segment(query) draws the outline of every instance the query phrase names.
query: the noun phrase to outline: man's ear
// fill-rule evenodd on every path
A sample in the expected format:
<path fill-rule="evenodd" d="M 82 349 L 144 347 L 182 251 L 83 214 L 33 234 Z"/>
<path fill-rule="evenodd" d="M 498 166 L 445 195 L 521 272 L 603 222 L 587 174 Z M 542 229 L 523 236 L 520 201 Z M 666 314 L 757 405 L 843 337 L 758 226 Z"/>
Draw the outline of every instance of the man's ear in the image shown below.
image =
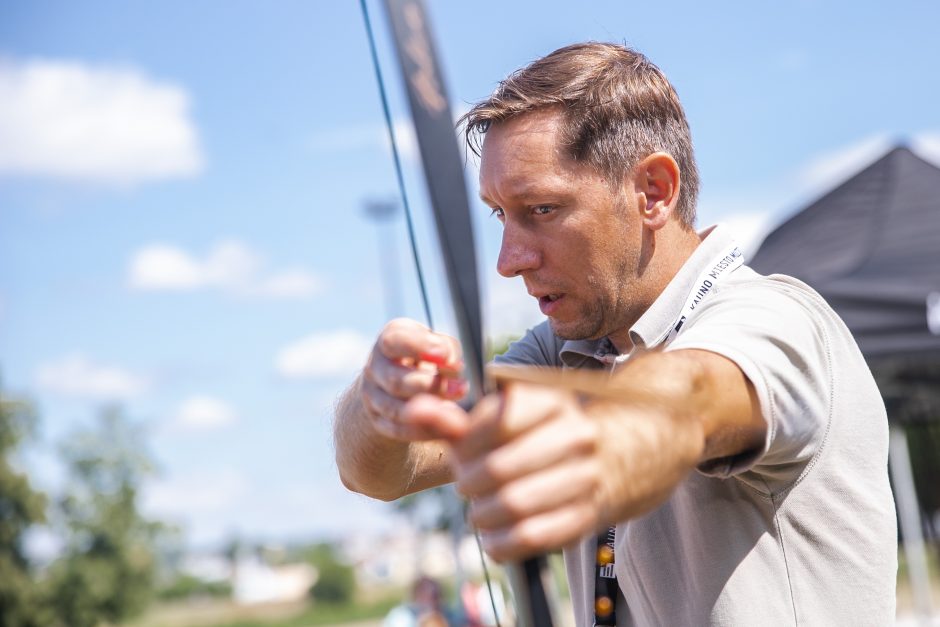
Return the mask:
<path fill-rule="evenodd" d="M 673 215 L 678 201 L 680 189 L 680 173 L 678 164 L 671 155 L 661 152 L 656 152 L 639 161 L 634 171 L 634 183 L 638 192 L 642 193 L 646 199 L 645 206 L 641 208 L 642 219 L 645 226 L 656 231 L 663 227 Z"/>

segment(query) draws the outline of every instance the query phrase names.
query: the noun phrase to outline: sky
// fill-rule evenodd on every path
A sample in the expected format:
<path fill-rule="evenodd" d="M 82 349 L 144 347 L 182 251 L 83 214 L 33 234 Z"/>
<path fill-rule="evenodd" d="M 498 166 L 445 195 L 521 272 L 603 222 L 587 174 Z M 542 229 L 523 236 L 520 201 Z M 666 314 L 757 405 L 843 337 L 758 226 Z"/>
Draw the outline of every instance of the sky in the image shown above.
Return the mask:
<path fill-rule="evenodd" d="M 57 446 L 77 430 L 93 424 L 102 407 L 117 403 L 142 431 L 160 472 L 143 486 L 143 505 L 149 515 L 180 525 L 192 546 L 213 546 L 234 536 L 271 541 L 321 538 L 373 532 L 399 524 L 390 507 L 347 492 L 336 477 L 331 438 L 332 403 L 362 365 L 377 332 L 392 314 L 424 320 L 402 217 L 378 224 L 364 212 L 370 202 L 397 202 L 397 189 L 363 22 L 357 2 L 185 2 L 0 0 L 0 380 L 6 393 L 32 399 L 39 413 L 39 430 L 19 461 L 36 486 L 54 493 L 65 481 Z M 928 2 L 831 2 L 812 0 L 776 3 L 493 2 L 456 3 L 430 0 L 428 6 L 454 112 L 463 112 L 512 70 L 565 44 L 588 40 L 624 42 L 647 54 L 675 84 L 690 121 L 702 178 L 699 226 L 723 221 L 736 230 L 746 253 L 777 223 L 899 142 L 940 164 L 940 119 L 937 115 L 940 5 Z M 381 5 L 370 2 L 424 265 L 438 328 L 452 329 L 417 153 Z M 541 316 L 522 285 L 494 274 L 501 227 L 476 198 L 475 163 L 467 165 L 486 307 L 486 329 L 491 338 L 520 334 Z M 393 242 L 391 261 L 380 252 L 380 242 Z"/>

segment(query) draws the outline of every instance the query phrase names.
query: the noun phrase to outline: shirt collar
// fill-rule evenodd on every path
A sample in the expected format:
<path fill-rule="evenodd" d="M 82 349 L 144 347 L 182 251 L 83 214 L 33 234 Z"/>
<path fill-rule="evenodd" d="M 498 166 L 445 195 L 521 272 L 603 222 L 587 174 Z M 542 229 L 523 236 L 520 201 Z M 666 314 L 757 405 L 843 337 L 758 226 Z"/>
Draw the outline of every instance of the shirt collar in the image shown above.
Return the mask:
<path fill-rule="evenodd" d="M 691 255 L 653 303 L 629 330 L 635 350 L 649 350 L 661 343 L 666 337 L 672 324 L 677 319 L 698 275 L 722 248 L 730 245 L 733 239 L 729 229 L 721 225 L 716 225 L 699 232 L 700 243 Z M 569 340 L 564 342 L 559 355 L 564 366 L 570 368 L 605 368 L 616 362 L 619 355 L 612 343 L 606 336 L 598 340 Z"/>

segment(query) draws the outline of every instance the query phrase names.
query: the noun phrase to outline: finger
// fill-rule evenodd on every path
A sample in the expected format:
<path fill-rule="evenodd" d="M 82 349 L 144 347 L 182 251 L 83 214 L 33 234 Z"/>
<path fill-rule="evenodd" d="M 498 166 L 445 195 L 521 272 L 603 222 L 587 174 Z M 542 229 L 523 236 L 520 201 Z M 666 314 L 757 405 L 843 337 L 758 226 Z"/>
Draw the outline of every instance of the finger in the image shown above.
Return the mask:
<path fill-rule="evenodd" d="M 465 438 L 455 444 L 455 452 L 458 460 L 465 461 L 480 457 L 510 441 L 536 426 L 558 415 L 562 412 L 576 407 L 574 396 L 570 393 L 525 383 L 513 383 L 500 394 L 487 396 L 478 403 L 472 414 L 472 428 Z"/>
<path fill-rule="evenodd" d="M 471 501 L 470 520 L 479 530 L 497 530 L 515 525 L 526 519 L 555 510 L 559 510 L 584 501 L 592 503 L 600 482 L 599 466 L 588 458 L 575 463 L 562 464 L 541 472 L 526 476 L 503 487 L 499 491 Z"/>
<path fill-rule="evenodd" d="M 466 411 L 455 402 L 442 399 L 432 395 L 417 395 L 405 404 L 400 415 L 400 423 L 406 424 L 423 433 L 431 434 L 437 439 L 455 440 L 464 436 L 469 428 L 470 424 L 470 418 Z"/>
<path fill-rule="evenodd" d="M 405 401 L 390 394 L 369 378 L 364 377 L 361 384 L 361 395 L 363 406 L 368 414 L 374 419 L 383 417 L 398 421 L 401 412 L 404 406 Z"/>
<path fill-rule="evenodd" d="M 457 458 L 460 462 L 457 468 L 457 490 L 465 496 L 474 497 L 488 494 L 497 490 L 504 485 L 525 476 L 571 460 L 588 458 L 596 453 L 599 435 L 596 422 L 582 418 L 544 422 L 512 440 L 480 457 L 469 459 Z"/>
<path fill-rule="evenodd" d="M 517 561 L 536 554 L 565 547 L 591 533 L 596 531 L 597 523 L 589 503 L 580 501 L 568 507 L 529 518 L 511 527 L 481 533 L 481 541 L 486 552 L 497 562 Z"/>
<path fill-rule="evenodd" d="M 375 348 L 380 354 L 393 361 L 404 360 L 407 364 L 425 360 L 442 368 L 448 368 L 458 373 L 463 368 L 460 346 L 455 338 L 434 332 L 413 320 L 401 318 L 389 322 L 384 328 L 380 335 Z"/>
<path fill-rule="evenodd" d="M 428 410 L 414 412 L 409 409 L 411 403 L 405 403 L 401 412 L 396 415 L 380 415 L 375 417 L 372 424 L 377 431 L 388 438 L 404 441 L 449 440 L 459 437 L 465 431 L 466 421 L 465 412 L 453 402 L 439 401 L 443 404 L 432 412 Z"/>
<path fill-rule="evenodd" d="M 403 441 L 412 441 L 459 437 L 464 433 L 468 419 L 465 411 L 454 403 L 432 396 L 426 398 L 435 400 L 436 404 L 423 399 L 416 407 L 410 406 L 407 402 L 390 395 L 370 381 L 362 380 L 362 399 L 363 405 L 372 420 L 372 424 L 378 432 L 390 438 Z"/>
<path fill-rule="evenodd" d="M 440 372 L 431 365 L 421 364 L 414 366 L 393 362 L 383 357 L 374 360 L 366 370 L 364 378 L 372 382 L 395 398 L 406 400 L 418 394 L 429 393 L 453 400 L 461 399 L 467 392 L 469 385 L 466 380 L 455 375 L 447 375 Z"/>

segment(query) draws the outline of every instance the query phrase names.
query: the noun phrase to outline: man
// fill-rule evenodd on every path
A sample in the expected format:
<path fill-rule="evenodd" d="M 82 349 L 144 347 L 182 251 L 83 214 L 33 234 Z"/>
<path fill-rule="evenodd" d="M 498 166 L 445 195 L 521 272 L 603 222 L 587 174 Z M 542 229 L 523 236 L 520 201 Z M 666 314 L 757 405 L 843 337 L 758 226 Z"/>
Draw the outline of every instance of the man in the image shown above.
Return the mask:
<path fill-rule="evenodd" d="M 894 508 L 886 473 L 887 423 L 881 398 L 862 357 L 844 325 L 815 292 L 795 279 L 777 275 L 764 278 L 741 264 L 740 253 L 721 226 L 697 233 L 693 229 L 698 180 L 688 125 L 676 93 L 661 72 L 641 54 L 614 44 L 584 44 L 565 47 L 515 73 L 465 116 L 468 140 L 481 154 L 480 195 L 505 227 L 497 268 L 504 277 L 521 277 L 548 320 L 512 345 L 500 363 L 610 371 L 609 385 L 585 398 L 561 386 L 515 383 L 481 401 L 468 415 L 455 402 L 465 391 L 458 343 L 408 320 L 394 320 L 383 329 L 363 373 L 339 402 L 335 427 L 337 464 L 348 488 L 386 500 L 453 480 L 471 502 L 470 516 L 492 557 L 504 561 L 563 546 L 578 626 L 604 621 L 605 607 L 595 616 L 596 548 L 594 534 L 615 525 L 616 619 L 618 625 L 786 625 L 887 624 L 893 621 L 896 557 Z"/>

